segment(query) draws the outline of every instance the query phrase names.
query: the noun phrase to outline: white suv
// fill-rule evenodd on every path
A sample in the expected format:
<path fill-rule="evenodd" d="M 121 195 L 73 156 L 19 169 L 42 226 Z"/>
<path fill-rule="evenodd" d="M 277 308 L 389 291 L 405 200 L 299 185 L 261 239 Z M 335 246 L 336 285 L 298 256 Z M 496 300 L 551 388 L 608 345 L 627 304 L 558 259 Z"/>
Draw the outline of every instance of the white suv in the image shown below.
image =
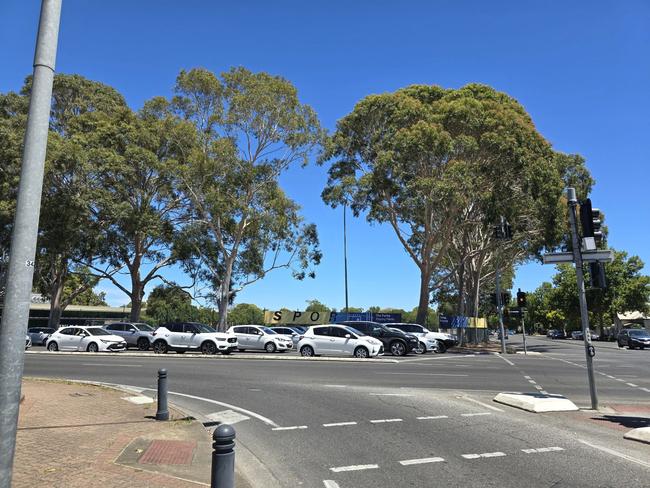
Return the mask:
<path fill-rule="evenodd" d="M 85 351 L 89 352 L 110 351 L 124 351 L 126 348 L 126 343 L 123 338 L 111 334 L 102 328 L 95 326 L 82 327 L 72 326 L 60 328 L 49 336 L 46 343 L 46 349 L 51 352 L 60 351 Z"/>
<path fill-rule="evenodd" d="M 424 353 L 428 351 L 432 351 L 436 353 L 444 353 L 447 349 L 457 344 L 457 340 L 452 335 L 444 333 L 431 331 L 419 324 L 405 323 L 387 323 L 386 326 L 395 329 L 414 335 L 419 338 L 419 348 L 413 351 L 417 353 Z"/>
<path fill-rule="evenodd" d="M 309 357 L 316 355 L 350 355 L 359 358 L 365 358 L 372 357 L 383 354 L 383 345 L 381 341 L 372 337 L 364 335 L 359 331 L 349 326 L 330 324 L 331 325 L 313 326 L 309 328 L 299 342 L 297 347 L 302 356 Z"/>
<path fill-rule="evenodd" d="M 152 348 L 155 353 L 160 354 L 164 354 L 171 350 L 181 354 L 188 350 L 199 350 L 204 354 L 215 354 L 219 352 L 224 355 L 229 354 L 237 348 L 237 339 L 234 335 L 227 333 L 220 333 L 208 326 L 203 324 L 190 322 L 181 322 L 179 323 L 171 323 L 158 327 L 152 334 Z"/>
<path fill-rule="evenodd" d="M 273 330 L 265 326 L 249 325 L 234 326 L 229 328 L 228 332 L 236 336 L 238 341 L 238 350 L 243 351 L 247 349 L 264 350 L 269 353 L 273 353 L 277 351 L 284 352 L 293 348 L 293 342 L 291 338 L 277 333 Z"/>

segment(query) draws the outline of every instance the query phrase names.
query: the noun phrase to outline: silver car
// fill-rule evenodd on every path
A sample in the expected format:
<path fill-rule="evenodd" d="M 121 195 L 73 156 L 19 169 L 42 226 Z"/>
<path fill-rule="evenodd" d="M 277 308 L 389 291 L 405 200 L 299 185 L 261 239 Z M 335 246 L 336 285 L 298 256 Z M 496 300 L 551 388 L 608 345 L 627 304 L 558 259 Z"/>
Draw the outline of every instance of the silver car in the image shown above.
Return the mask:
<path fill-rule="evenodd" d="M 30 337 L 32 345 L 45 345 L 48 338 L 55 330 L 51 328 L 43 327 L 29 327 L 28 330 L 28 336 Z"/>
<path fill-rule="evenodd" d="M 147 351 L 153 341 L 153 333 L 155 329 L 146 323 L 119 322 L 106 325 L 103 328 L 112 334 L 122 337 L 127 342 L 127 347 L 136 347 L 140 350 Z"/>

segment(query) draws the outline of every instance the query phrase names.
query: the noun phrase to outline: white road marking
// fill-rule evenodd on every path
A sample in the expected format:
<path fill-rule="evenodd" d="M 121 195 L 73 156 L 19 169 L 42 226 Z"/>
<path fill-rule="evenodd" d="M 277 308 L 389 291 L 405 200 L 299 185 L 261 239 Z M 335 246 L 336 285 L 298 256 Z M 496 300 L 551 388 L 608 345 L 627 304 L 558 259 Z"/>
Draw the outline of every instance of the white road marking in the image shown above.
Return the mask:
<path fill-rule="evenodd" d="M 143 396 L 139 395 L 141 396 L 123 397 L 122 398 L 122 399 L 130 402 L 136 404 L 147 404 L 152 403 L 155 401 L 151 398 L 146 396 Z"/>
<path fill-rule="evenodd" d="M 528 379 L 529 383 L 534 384 L 536 384 L 536 381 L 529 379 L 529 381 Z"/>
<path fill-rule="evenodd" d="M 606 377 L 611 379 L 615 379 L 615 377 L 610 375 L 606 375 Z"/>
<path fill-rule="evenodd" d="M 646 388 L 639 388 L 642 390 L 646 392 L 649 392 L 650 394 L 650 389 Z"/>
<path fill-rule="evenodd" d="M 543 453 L 548 452 L 563 451 L 564 449 L 560 447 L 545 447 L 547 448 L 526 449 L 522 449 L 522 453 L 523 452 L 527 454 L 534 453 Z"/>
<path fill-rule="evenodd" d="M 453 356 L 445 356 L 441 357 L 439 356 L 435 356 L 427 358 L 422 358 L 402 360 L 397 361 L 399 364 L 404 363 L 416 362 L 429 361 L 437 361 L 446 359 L 451 360 L 470 357 L 474 357 L 474 354 L 467 354 L 465 355 L 461 355 L 457 357 Z"/>
<path fill-rule="evenodd" d="M 372 469 L 377 469 L 380 467 L 376 464 L 369 464 L 365 465 L 356 465 L 337 467 L 330 468 L 331 471 L 336 473 L 343 472 L 356 471 Z"/>
<path fill-rule="evenodd" d="M 302 425 L 301 426 L 297 426 L 277 427 L 271 429 L 274 431 L 282 431 L 299 430 L 303 430 L 308 428 L 308 426 Z"/>
<path fill-rule="evenodd" d="M 498 357 L 502 359 L 510 365 L 513 366 L 515 366 L 515 364 L 501 355 L 498 355 Z"/>
<path fill-rule="evenodd" d="M 638 387 L 638 385 L 631 383 L 627 383 L 625 384 L 631 387 Z"/>
<path fill-rule="evenodd" d="M 408 375 L 431 376 L 435 376 L 458 377 L 466 377 L 470 375 L 466 374 L 458 374 L 436 373 L 416 373 L 396 372 L 392 372 L 388 373 L 382 372 L 378 372 L 375 374 L 387 375 L 385 374 L 392 375 Z"/>
<path fill-rule="evenodd" d="M 242 421 L 248 420 L 251 418 L 249 417 L 229 409 L 223 411 L 212 413 L 205 416 L 212 421 L 217 421 L 222 423 L 231 424 L 235 424 Z"/>
<path fill-rule="evenodd" d="M 347 386 L 348 385 L 332 384 L 325 384 L 324 387 L 335 388 L 346 388 Z"/>
<path fill-rule="evenodd" d="M 255 388 L 249 388 L 249 392 L 250 391 L 258 392 L 263 390 L 256 388 Z"/>
<path fill-rule="evenodd" d="M 411 397 L 414 395 L 410 394 L 392 393 L 371 393 L 368 395 L 373 396 L 386 396 L 405 397 Z"/>
<path fill-rule="evenodd" d="M 501 457 L 506 456 L 506 454 L 502 452 L 492 452 L 492 453 L 470 454 L 463 454 L 462 457 L 466 459 L 491 458 L 494 457 Z"/>
<path fill-rule="evenodd" d="M 616 378 L 616 381 L 622 382 L 626 382 L 625 381 L 624 379 Z"/>
<path fill-rule="evenodd" d="M 393 418 L 391 419 L 382 419 L 370 420 L 370 423 L 376 424 L 381 423 L 386 423 L 401 422 L 404 420 L 400 418 Z"/>
<path fill-rule="evenodd" d="M 489 412 L 481 412 L 479 413 L 469 413 L 461 414 L 461 416 L 468 417 L 480 416 L 491 415 L 491 413 Z"/>
<path fill-rule="evenodd" d="M 539 390 L 541 390 L 544 388 L 538 385 L 534 385 L 535 388 Z"/>
<path fill-rule="evenodd" d="M 425 416 L 415 417 L 419 420 L 427 420 L 444 419 L 449 418 L 448 416 L 444 415 L 440 415 L 438 416 Z"/>
<path fill-rule="evenodd" d="M 646 467 L 650 468 L 650 463 L 641 460 L 613 450 L 606 447 L 596 445 L 580 439 L 578 439 L 579 442 L 595 449 L 601 450 L 601 451 L 606 453 L 626 460 Z"/>
<path fill-rule="evenodd" d="M 138 367 L 142 367 L 142 365 L 132 364 L 118 364 L 98 363 L 81 363 L 81 365 L 86 366 L 93 366 L 114 367 L 131 367 L 129 368 Z"/>
<path fill-rule="evenodd" d="M 545 395 L 549 395 L 549 394 L 548 392 L 544 390 L 540 390 L 540 394 L 541 393 Z"/>
<path fill-rule="evenodd" d="M 400 464 L 404 466 L 423 464 L 431 463 L 444 462 L 445 460 L 444 458 L 436 457 L 433 457 L 429 458 L 414 459 L 399 461 Z"/>
<path fill-rule="evenodd" d="M 326 488 L 340 488 L 340 486 L 335 481 L 331 480 L 323 480 L 324 486 Z"/>
<path fill-rule="evenodd" d="M 322 424 L 323 427 L 333 427 L 342 426 L 357 425 L 357 422 L 353 421 L 349 422 L 345 422 L 331 423 Z"/>
<path fill-rule="evenodd" d="M 460 398 L 480 405 L 486 408 L 491 410 L 500 412 L 504 412 L 504 410 L 494 406 L 485 403 L 467 396 L 459 396 L 456 398 Z"/>
<path fill-rule="evenodd" d="M 533 379 L 529 376 L 524 376 L 525 379 L 529 380 Z"/>

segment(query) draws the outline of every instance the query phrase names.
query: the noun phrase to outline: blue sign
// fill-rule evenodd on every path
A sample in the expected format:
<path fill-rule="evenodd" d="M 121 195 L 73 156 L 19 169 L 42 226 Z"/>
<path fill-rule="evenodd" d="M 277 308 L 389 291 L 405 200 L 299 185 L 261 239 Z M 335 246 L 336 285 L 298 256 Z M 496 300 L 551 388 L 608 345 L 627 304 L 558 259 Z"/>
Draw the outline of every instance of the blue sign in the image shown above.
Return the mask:
<path fill-rule="evenodd" d="M 381 323 L 394 323 L 401 322 L 402 317 L 402 313 L 362 312 L 352 312 L 348 313 L 344 312 L 332 312 L 329 320 L 333 323 L 340 323 L 346 321 L 371 321 Z"/>
<path fill-rule="evenodd" d="M 470 322 L 468 317 L 464 316 L 453 316 L 439 315 L 439 327 L 444 329 L 447 328 L 468 328 Z"/>

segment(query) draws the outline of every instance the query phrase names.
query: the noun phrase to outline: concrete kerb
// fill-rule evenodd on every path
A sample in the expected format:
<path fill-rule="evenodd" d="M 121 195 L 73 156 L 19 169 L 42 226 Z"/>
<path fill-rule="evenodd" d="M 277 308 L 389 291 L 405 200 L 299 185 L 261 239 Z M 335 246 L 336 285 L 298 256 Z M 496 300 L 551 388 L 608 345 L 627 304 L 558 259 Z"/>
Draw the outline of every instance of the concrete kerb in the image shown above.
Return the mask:
<path fill-rule="evenodd" d="M 261 354 L 235 355 L 212 355 L 194 354 L 190 355 L 170 354 L 163 355 L 151 353 L 111 352 L 69 352 L 59 351 L 55 352 L 45 351 L 25 351 L 26 354 L 65 355 L 95 357 L 116 357 L 145 358 L 152 359 L 156 358 L 175 359 L 228 360 L 269 360 L 292 361 L 321 362 L 350 362 L 371 364 L 376 363 L 399 363 L 400 361 L 396 359 L 380 358 L 371 358 L 367 359 L 361 358 L 333 357 L 314 357 L 265 355 Z"/>
<path fill-rule="evenodd" d="M 281 485 L 277 479 L 268 469 L 260 459 L 256 456 L 242 443 L 240 439 L 237 439 L 236 450 L 236 455 L 240 460 L 236 465 L 235 471 L 242 477 L 249 487 L 253 487 L 262 486 L 270 488 L 280 488 Z M 111 389 L 122 393 L 135 394 L 141 395 L 144 390 L 155 391 L 153 388 L 143 388 L 117 384 L 100 382 L 85 380 L 77 380 L 62 378 L 32 377 L 24 377 L 24 379 L 35 381 L 62 382 L 86 385 Z M 185 407 L 179 407 L 176 403 L 169 401 L 170 406 L 187 418 L 192 418 L 199 422 L 204 426 L 214 424 L 210 419 L 200 414 Z M 207 431 L 211 433 L 212 429 L 205 427 Z M 246 466 L 246 470 L 240 469 L 240 466 Z"/>
<path fill-rule="evenodd" d="M 527 411 L 536 413 L 557 412 L 578 411 L 579 409 L 572 401 L 561 395 L 534 393 L 524 393 L 511 392 L 507 393 L 499 393 L 494 399 L 495 402 L 521 409 Z"/>
<path fill-rule="evenodd" d="M 650 445 L 650 427 L 642 427 L 638 428 L 628 431 L 624 436 L 624 438 L 627 439 L 645 443 Z"/>

